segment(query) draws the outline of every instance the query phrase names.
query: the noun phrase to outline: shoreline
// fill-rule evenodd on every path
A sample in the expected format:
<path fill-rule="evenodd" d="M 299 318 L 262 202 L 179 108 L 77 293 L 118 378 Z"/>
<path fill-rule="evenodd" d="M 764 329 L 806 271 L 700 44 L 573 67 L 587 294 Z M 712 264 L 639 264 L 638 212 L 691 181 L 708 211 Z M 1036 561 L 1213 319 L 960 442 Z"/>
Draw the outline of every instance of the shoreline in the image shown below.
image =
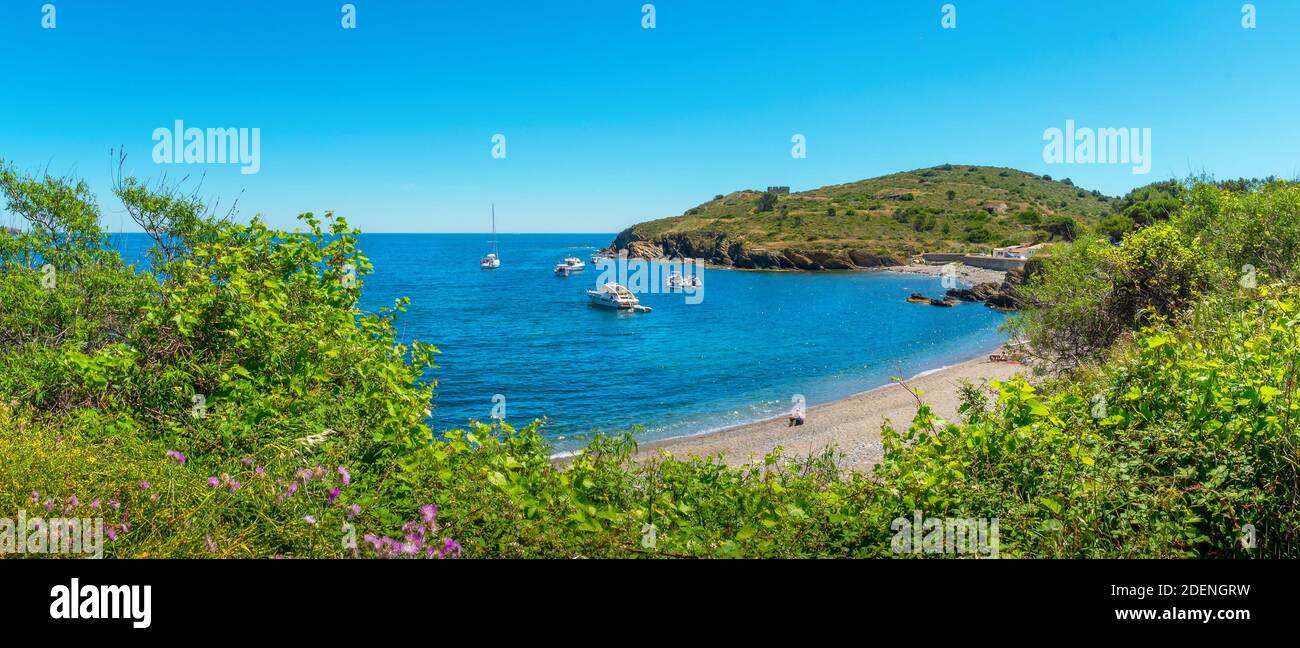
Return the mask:
<path fill-rule="evenodd" d="M 728 265 L 722 265 L 706 262 L 702 265 L 707 269 L 742 272 L 807 273 L 848 273 L 863 272 L 867 273 L 886 272 L 942 277 L 946 266 L 951 265 L 956 268 L 956 277 L 969 287 L 977 284 L 990 282 L 1000 284 L 1005 280 L 1007 271 L 975 267 L 960 263 L 944 264 L 911 264 L 853 268 L 849 269 L 821 270 L 812 270 L 793 268 L 744 268 Z M 667 258 L 635 258 L 652 262 L 668 262 Z"/>
<path fill-rule="evenodd" d="M 640 445 L 635 456 L 637 460 L 648 459 L 663 450 L 678 458 L 721 456 L 724 463 L 734 466 L 755 462 L 780 445 L 786 456 L 802 456 L 821 451 L 829 445 L 837 446 L 844 454 L 840 463 L 843 468 L 864 472 L 879 461 L 883 453 L 880 434 L 880 426 L 888 420 L 897 428 L 909 425 L 917 409 L 915 398 L 896 381 L 839 399 L 807 408 L 804 425 L 789 427 L 787 414 L 710 431 L 651 441 Z M 923 371 L 901 382 L 913 389 L 923 391 L 922 399 L 942 419 L 957 420 L 961 385 L 967 382 L 984 387 L 993 380 L 1005 380 L 1028 371 L 1027 365 L 990 362 L 986 356 L 992 351 L 958 363 Z"/>

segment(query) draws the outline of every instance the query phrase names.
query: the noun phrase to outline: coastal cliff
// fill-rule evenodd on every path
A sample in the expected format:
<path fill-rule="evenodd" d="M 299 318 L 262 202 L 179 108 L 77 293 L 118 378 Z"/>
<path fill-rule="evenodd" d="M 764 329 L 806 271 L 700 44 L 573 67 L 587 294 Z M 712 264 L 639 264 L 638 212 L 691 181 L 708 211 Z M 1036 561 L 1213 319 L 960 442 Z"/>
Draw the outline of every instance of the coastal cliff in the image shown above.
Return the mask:
<path fill-rule="evenodd" d="M 945 164 L 940 166 L 799 192 L 774 187 L 769 191 L 744 190 L 718 196 L 680 215 L 639 223 L 620 232 L 607 251 L 627 250 L 635 258 L 698 258 L 715 265 L 749 269 L 796 270 L 845 270 L 903 265 L 922 251 L 986 252 L 993 247 L 1069 238 L 1082 226 L 1094 226 L 1111 208 L 1111 197 L 1076 187 L 1069 179 L 1057 180 L 1013 169 Z"/>
<path fill-rule="evenodd" d="M 697 258 L 711 264 L 747 269 L 842 270 L 902 265 L 908 261 L 903 257 L 878 254 L 862 249 L 800 249 L 796 248 L 772 249 L 732 238 L 722 233 L 679 233 L 667 234 L 645 239 L 633 226 L 620 233 L 610 247 L 613 251 L 626 249 L 630 257 L 651 259 L 666 258 Z"/>

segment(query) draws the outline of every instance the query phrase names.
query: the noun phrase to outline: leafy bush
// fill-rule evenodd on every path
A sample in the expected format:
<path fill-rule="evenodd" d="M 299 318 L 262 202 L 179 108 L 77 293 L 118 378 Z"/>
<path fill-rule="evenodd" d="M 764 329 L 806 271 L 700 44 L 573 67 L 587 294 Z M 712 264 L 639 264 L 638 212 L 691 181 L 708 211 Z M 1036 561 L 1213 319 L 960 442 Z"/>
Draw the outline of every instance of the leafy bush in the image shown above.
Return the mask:
<path fill-rule="evenodd" d="M 1158 320 L 1179 317 L 1208 287 L 1210 267 L 1174 227 L 1163 225 L 1144 229 L 1129 236 L 1118 249 L 1102 239 L 1084 238 L 1042 261 L 1042 270 L 1034 272 L 1020 289 L 1021 298 L 1034 306 L 1011 323 L 1012 330 L 1025 337 L 1039 353 L 1050 360 L 1070 367 L 1100 357 L 1125 333 Z"/>
<path fill-rule="evenodd" d="M 1136 226 L 1133 220 L 1127 216 L 1118 214 L 1106 218 L 1101 221 L 1098 228 L 1100 232 L 1104 234 L 1109 238 L 1111 242 L 1118 242 L 1123 239 L 1124 235 L 1134 230 Z"/>

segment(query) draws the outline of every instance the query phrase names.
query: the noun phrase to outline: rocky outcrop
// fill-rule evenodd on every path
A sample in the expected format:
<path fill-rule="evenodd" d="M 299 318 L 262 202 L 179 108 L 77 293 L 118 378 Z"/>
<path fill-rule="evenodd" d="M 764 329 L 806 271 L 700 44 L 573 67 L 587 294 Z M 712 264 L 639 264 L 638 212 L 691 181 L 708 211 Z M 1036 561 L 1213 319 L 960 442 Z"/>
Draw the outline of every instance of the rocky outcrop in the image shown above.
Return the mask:
<path fill-rule="evenodd" d="M 860 249 L 838 250 L 788 248 L 774 249 L 728 238 L 724 235 L 701 233 L 681 234 L 668 234 L 649 239 L 644 238 L 632 227 L 620 233 L 606 252 L 627 249 L 629 257 L 650 259 L 671 258 L 700 258 L 711 264 L 747 269 L 847 270 L 906 264 L 906 259 L 876 254 Z"/>
<path fill-rule="evenodd" d="M 968 288 L 960 288 L 950 289 L 945 293 L 949 297 L 968 302 L 983 302 L 986 306 L 1006 310 L 1012 310 L 1020 308 L 1020 302 L 1015 293 L 1015 284 L 1008 280 L 999 283 L 993 282 L 980 283 Z M 1012 274 L 1008 273 L 1009 280 Z"/>
<path fill-rule="evenodd" d="M 894 257 L 875 254 L 862 250 L 855 249 L 847 251 L 851 260 L 857 267 L 864 268 L 902 265 L 906 265 L 906 259 L 899 257 Z"/>

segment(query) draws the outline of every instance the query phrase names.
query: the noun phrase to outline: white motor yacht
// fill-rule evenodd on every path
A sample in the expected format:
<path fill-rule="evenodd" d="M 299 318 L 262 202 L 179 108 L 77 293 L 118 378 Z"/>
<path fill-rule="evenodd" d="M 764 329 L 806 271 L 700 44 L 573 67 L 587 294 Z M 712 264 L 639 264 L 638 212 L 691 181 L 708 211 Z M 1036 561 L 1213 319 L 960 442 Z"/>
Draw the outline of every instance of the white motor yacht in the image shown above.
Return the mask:
<path fill-rule="evenodd" d="M 640 304 L 638 299 L 633 293 L 623 286 L 615 283 L 607 283 L 598 290 L 588 290 L 587 294 L 592 304 L 604 307 L 622 310 L 633 310 L 641 312 L 650 312 L 651 308 Z"/>
<path fill-rule="evenodd" d="M 554 272 L 558 275 L 566 276 L 572 273 L 584 270 L 586 265 L 579 259 L 575 257 L 568 257 L 555 266 Z"/>

